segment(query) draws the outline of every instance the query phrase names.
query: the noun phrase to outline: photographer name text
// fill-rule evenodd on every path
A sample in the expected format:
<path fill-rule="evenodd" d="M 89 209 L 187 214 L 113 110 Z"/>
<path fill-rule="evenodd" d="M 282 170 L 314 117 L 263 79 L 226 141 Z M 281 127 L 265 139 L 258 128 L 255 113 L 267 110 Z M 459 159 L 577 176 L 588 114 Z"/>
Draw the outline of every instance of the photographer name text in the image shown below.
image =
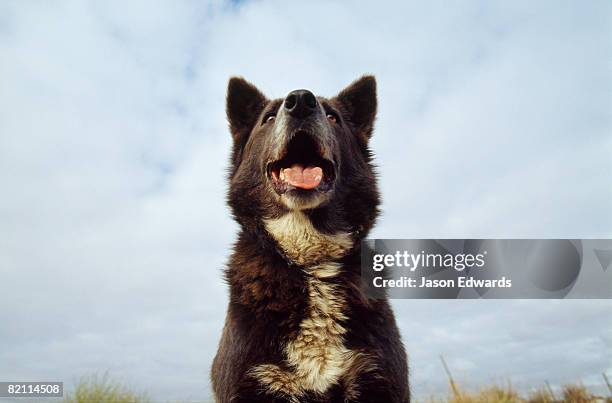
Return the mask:
<path fill-rule="evenodd" d="M 484 270 L 486 263 L 487 250 L 477 254 L 427 253 L 423 251 L 416 253 L 405 251 L 397 251 L 394 253 L 373 255 L 371 268 L 376 272 L 380 272 L 386 269 L 394 269 L 399 268 L 413 273 L 419 270 L 420 278 L 404 276 L 392 278 L 386 278 L 382 276 L 377 276 L 372 279 L 373 286 L 377 288 L 453 288 L 457 287 L 462 288 L 466 287 L 473 288 L 512 288 L 512 281 L 504 276 L 498 279 L 485 279 L 468 276 L 460 276 L 455 278 L 433 279 L 428 277 L 434 274 L 431 270 L 441 270 L 450 269 L 460 273 L 466 270 Z"/>

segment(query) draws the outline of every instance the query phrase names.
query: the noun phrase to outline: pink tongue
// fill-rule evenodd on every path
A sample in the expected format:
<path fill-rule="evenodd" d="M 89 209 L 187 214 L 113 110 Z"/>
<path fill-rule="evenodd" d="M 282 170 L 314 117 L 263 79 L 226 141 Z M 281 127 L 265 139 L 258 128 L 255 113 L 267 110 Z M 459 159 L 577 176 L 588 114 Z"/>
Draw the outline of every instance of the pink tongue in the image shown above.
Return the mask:
<path fill-rule="evenodd" d="M 297 188 L 306 189 L 312 189 L 319 185 L 323 176 L 323 172 L 320 167 L 310 166 L 305 168 L 299 164 L 294 164 L 289 168 L 285 168 L 282 170 L 285 181 Z"/>

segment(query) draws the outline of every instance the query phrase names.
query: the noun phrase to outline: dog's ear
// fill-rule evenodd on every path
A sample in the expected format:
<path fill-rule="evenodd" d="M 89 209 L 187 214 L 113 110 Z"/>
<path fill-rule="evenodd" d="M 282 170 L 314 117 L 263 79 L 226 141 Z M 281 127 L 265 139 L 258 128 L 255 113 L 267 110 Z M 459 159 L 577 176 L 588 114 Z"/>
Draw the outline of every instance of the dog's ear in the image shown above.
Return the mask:
<path fill-rule="evenodd" d="M 376 116 L 377 106 L 376 83 L 374 76 L 366 75 L 356 80 L 338 94 L 336 98 L 343 106 L 346 112 L 348 120 L 350 121 L 356 130 L 358 135 L 367 141 L 372 134 L 374 121 Z"/>
<path fill-rule="evenodd" d="M 233 139 L 235 143 L 239 143 L 245 140 L 248 136 L 258 117 L 265 106 L 267 99 L 257 88 L 247 81 L 239 77 L 231 77 L 228 84 L 226 107 L 226 111 Z"/>

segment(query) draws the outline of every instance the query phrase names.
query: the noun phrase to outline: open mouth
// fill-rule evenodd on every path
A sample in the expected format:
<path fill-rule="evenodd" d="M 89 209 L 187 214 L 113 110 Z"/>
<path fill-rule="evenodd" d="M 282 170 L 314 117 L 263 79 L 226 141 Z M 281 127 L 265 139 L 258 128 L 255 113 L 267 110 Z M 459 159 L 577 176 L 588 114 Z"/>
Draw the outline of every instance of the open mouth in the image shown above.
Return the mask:
<path fill-rule="evenodd" d="M 300 192 L 310 192 L 314 191 L 325 192 L 331 189 L 335 176 L 333 163 L 327 159 L 323 158 L 321 147 L 318 143 L 309 133 L 300 131 L 296 133 L 290 141 L 285 150 L 281 159 L 268 163 L 266 170 L 275 190 L 279 195 L 291 190 L 296 190 Z"/>

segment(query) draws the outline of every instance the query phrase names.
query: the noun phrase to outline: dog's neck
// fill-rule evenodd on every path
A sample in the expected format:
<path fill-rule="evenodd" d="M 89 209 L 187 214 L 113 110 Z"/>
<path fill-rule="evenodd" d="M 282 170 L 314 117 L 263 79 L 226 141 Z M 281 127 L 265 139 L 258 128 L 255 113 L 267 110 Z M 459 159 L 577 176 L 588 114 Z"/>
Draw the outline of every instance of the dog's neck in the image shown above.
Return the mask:
<path fill-rule="evenodd" d="M 278 218 L 264 220 L 265 229 L 277 243 L 283 254 L 291 261 L 303 267 L 308 267 L 327 262 L 334 262 L 342 258 L 353 248 L 355 240 L 351 232 L 340 232 L 333 234 L 325 234 L 316 229 L 308 217 L 302 211 L 291 211 Z"/>

